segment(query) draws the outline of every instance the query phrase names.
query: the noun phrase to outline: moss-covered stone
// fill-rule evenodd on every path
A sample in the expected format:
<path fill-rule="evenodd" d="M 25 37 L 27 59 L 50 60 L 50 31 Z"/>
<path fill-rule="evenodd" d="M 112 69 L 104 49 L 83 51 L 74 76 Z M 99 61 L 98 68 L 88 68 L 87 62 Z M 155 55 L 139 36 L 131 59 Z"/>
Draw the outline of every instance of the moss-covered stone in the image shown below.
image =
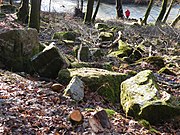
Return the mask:
<path fill-rule="evenodd" d="M 90 51 L 93 59 L 98 60 L 99 59 L 104 55 L 101 49 L 99 48 L 90 48 Z"/>
<path fill-rule="evenodd" d="M 29 72 L 30 70 L 30 59 L 31 57 L 39 52 L 39 45 L 38 34 L 36 30 L 34 29 L 14 29 L 1 33 L 0 34 L 0 45 L 1 43 L 0 50 L 0 59 L 4 65 L 11 70 L 16 71 L 24 71 Z"/>
<path fill-rule="evenodd" d="M 104 23 L 96 23 L 95 26 L 95 28 L 101 31 L 105 31 L 111 28 L 106 24 Z"/>
<path fill-rule="evenodd" d="M 129 57 L 132 59 L 130 60 L 136 61 L 140 59 L 141 57 L 142 59 L 142 55 L 140 51 L 136 49 L 134 49 L 132 53 Z"/>
<path fill-rule="evenodd" d="M 68 40 L 75 41 L 76 37 L 76 33 L 73 31 L 68 31 L 64 32 L 58 32 L 54 33 L 53 37 L 51 38 L 55 39 L 64 40 Z"/>
<path fill-rule="evenodd" d="M 169 75 L 173 75 L 176 76 L 176 74 L 172 71 L 169 69 L 167 68 L 169 67 L 165 67 L 161 68 L 158 72 L 159 74 L 164 73 Z"/>
<path fill-rule="evenodd" d="M 107 70 L 112 71 L 112 65 L 108 62 L 104 63 L 94 62 L 73 62 L 72 64 L 71 62 L 71 67 L 74 68 L 81 68 L 85 67 L 94 68 L 106 69 Z"/>
<path fill-rule="evenodd" d="M 118 50 L 119 48 L 119 50 L 112 52 L 108 55 L 118 57 L 120 58 L 127 57 L 131 55 L 133 51 L 133 48 L 131 47 L 126 43 L 121 40 L 119 40 L 118 44 L 119 42 Z"/>
<path fill-rule="evenodd" d="M 121 97 L 121 104 L 126 114 L 134 117 L 138 119 L 144 119 L 148 121 L 153 124 L 162 121 L 160 120 L 168 119 L 175 116 L 180 114 L 180 109 L 179 104 L 176 99 L 166 92 L 164 91 L 159 90 L 158 86 L 155 81 L 155 78 L 151 70 L 146 70 L 139 73 L 135 76 L 128 79 L 121 84 L 121 94 L 120 99 Z"/>
<path fill-rule="evenodd" d="M 78 48 L 78 53 L 77 57 L 79 61 L 88 62 L 90 59 L 90 52 L 89 47 L 81 44 L 79 50 Z"/>
<path fill-rule="evenodd" d="M 112 41 L 113 39 L 113 33 L 109 32 L 100 32 L 99 37 L 102 41 Z"/>
<path fill-rule="evenodd" d="M 60 70 L 58 77 L 60 83 L 67 84 L 68 84 L 71 79 L 73 76 L 77 76 L 88 86 L 91 91 L 96 91 L 101 95 L 111 102 L 117 102 L 119 101 L 120 87 L 121 82 L 128 78 L 126 74 L 124 74 L 118 73 L 101 69 L 95 68 L 76 68 L 74 69 L 66 69 Z"/>
<path fill-rule="evenodd" d="M 65 68 L 69 67 L 70 64 L 67 58 L 61 53 L 59 49 L 52 44 L 51 44 L 44 49 L 44 50 L 33 57 L 32 56 L 31 62 L 33 67 L 35 71 L 36 72 L 41 76 L 45 77 L 56 78 L 58 75 L 59 70 Z"/>

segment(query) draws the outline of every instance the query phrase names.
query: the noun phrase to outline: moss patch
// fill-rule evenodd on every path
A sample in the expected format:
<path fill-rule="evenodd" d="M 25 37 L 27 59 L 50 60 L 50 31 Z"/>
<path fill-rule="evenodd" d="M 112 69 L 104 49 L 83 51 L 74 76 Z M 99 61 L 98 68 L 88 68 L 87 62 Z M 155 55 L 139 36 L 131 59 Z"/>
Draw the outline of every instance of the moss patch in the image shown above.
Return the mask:
<path fill-rule="evenodd" d="M 95 68 L 74 68 L 76 69 L 71 69 L 61 70 L 59 73 L 59 79 L 60 83 L 68 84 L 70 80 L 73 76 L 77 76 L 89 87 L 91 91 L 96 91 L 101 95 L 111 102 L 117 102 L 119 101 L 120 87 L 121 82 L 125 80 L 125 78 L 126 80 L 128 75 L 119 73 L 113 72 L 106 70 Z"/>

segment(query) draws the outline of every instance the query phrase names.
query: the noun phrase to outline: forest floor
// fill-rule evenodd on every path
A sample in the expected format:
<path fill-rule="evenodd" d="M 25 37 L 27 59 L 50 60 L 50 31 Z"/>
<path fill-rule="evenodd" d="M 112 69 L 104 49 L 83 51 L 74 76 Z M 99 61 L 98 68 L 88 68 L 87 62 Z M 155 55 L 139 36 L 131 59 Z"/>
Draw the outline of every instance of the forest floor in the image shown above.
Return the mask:
<path fill-rule="evenodd" d="M 112 127 L 111 129 L 106 129 L 102 134 L 108 134 L 117 135 L 121 134 L 128 135 L 146 135 L 150 134 L 171 135 L 180 135 L 180 118 L 178 117 L 167 121 L 163 121 L 156 125 L 146 126 L 141 125 L 139 122 L 130 117 L 126 117 L 119 104 L 118 103 L 114 105 L 109 103 L 96 93 L 85 90 L 85 96 L 83 102 L 76 103 L 71 99 L 63 96 L 63 89 L 59 93 L 52 91 L 51 86 L 57 80 L 47 81 L 41 80 L 40 78 L 32 76 L 22 72 L 20 73 L 15 73 L 5 70 L 0 69 L 0 134 L 9 135 L 9 134 L 16 135 L 40 135 L 44 134 L 61 135 L 69 135 L 82 134 L 86 135 L 93 134 L 88 122 L 89 117 L 99 110 L 104 109 L 109 109 L 114 110 L 109 116 Z M 166 64 L 172 64 L 171 70 L 176 74 L 174 75 L 166 75 L 168 74 L 157 75 L 160 81 L 158 83 L 160 88 L 179 98 L 180 96 L 180 89 L 179 85 L 180 81 L 180 61 L 179 57 L 180 50 L 179 46 L 180 38 L 180 29 L 175 29 L 167 25 L 163 27 L 151 25 L 142 27 L 138 26 L 131 27 L 129 24 L 134 23 L 128 20 L 124 21 L 118 20 L 110 20 L 104 23 L 113 26 L 125 26 L 123 34 L 130 44 L 135 44 L 141 37 L 153 41 L 157 38 L 160 42 L 159 46 L 152 46 L 152 51 L 143 55 L 148 56 L 150 52 L 153 56 L 162 56 L 166 58 Z M 51 39 L 54 32 L 59 31 L 78 30 L 81 34 L 80 40 L 81 39 L 88 41 L 89 45 L 95 46 L 99 44 L 98 37 L 98 30 L 91 25 L 84 25 L 81 19 L 75 18 L 69 14 L 51 13 L 42 13 L 41 20 L 41 29 L 39 35 L 40 41 L 46 44 L 53 42 L 51 41 L 58 42 Z M 158 67 L 155 66 L 148 63 L 142 63 L 138 65 L 129 65 L 126 63 L 119 67 L 114 65 L 114 71 L 125 73 L 130 70 L 134 70 L 138 72 L 146 69 L 150 69 L 157 73 Z M 10 29 L 17 28 L 21 28 L 26 27 L 14 21 L 16 17 L 9 14 L 6 18 L 0 22 L 0 32 Z M 72 125 L 68 119 L 69 113 L 75 109 L 80 109 L 84 117 L 83 123 L 76 125 Z M 69 54 L 72 50 L 72 46 L 64 46 L 58 45 L 59 48 L 63 50 L 64 53 Z M 98 22 L 103 22 L 102 20 L 98 20 Z"/>

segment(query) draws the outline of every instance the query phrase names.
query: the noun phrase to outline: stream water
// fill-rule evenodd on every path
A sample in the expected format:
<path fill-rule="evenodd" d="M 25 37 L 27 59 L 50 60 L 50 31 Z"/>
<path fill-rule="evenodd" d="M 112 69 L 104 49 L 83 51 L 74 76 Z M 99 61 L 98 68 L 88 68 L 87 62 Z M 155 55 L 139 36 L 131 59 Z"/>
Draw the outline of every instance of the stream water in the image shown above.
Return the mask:
<path fill-rule="evenodd" d="M 51 7 L 51 11 L 56 12 L 73 12 L 76 5 L 76 0 L 52 0 Z M 101 3 L 97 16 L 97 18 L 100 18 L 105 20 L 109 19 L 113 19 L 116 18 L 116 10 L 115 5 L 112 5 Z M 124 12 L 127 9 L 129 9 L 131 13 L 130 18 L 137 18 L 135 19 L 143 18 L 144 15 L 147 8 L 147 6 L 133 5 L 123 5 Z M 155 6 L 154 5 L 151 11 L 150 15 L 148 19 L 148 22 L 154 22 L 158 15 L 161 7 Z M 168 20 L 174 20 L 175 17 L 179 14 L 180 14 L 180 5 L 177 5 L 173 7 L 170 13 Z M 42 4 L 41 9 L 43 11 L 49 11 L 49 1 L 51 0 L 42 0 Z M 85 11 L 87 2 L 84 2 L 84 8 L 83 10 Z M 96 6 L 96 3 L 95 4 Z"/>

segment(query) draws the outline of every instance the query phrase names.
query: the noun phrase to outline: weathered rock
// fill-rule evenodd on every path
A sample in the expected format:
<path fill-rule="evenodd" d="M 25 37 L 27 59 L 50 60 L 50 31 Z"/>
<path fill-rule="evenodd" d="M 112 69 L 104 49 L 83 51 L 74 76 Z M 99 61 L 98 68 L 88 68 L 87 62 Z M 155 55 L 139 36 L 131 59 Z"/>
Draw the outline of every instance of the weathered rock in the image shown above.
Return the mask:
<path fill-rule="evenodd" d="M 106 24 L 104 23 L 96 23 L 95 26 L 95 28 L 101 31 L 105 31 L 111 28 Z"/>
<path fill-rule="evenodd" d="M 39 45 L 38 34 L 36 30 L 34 29 L 13 29 L 15 30 L 11 30 L 1 33 L 0 34 L 0 60 L 5 66 L 14 71 L 29 71 L 30 69 L 30 59 L 31 57 L 39 52 Z"/>
<path fill-rule="evenodd" d="M 177 74 L 172 71 L 167 67 L 165 67 L 161 68 L 158 72 L 159 74 L 164 73 L 170 75 L 178 76 L 176 75 Z"/>
<path fill-rule="evenodd" d="M 159 90 L 158 86 L 155 81 L 155 78 L 151 70 L 146 70 L 137 74 L 136 76 L 132 77 L 121 83 L 121 96 L 120 94 L 121 104 L 123 108 L 123 109 L 127 115 L 133 116 L 138 119 L 144 119 L 149 121 L 149 122 L 155 124 L 153 123 L 159 122 L 164 119 L 168 119 L 174 116 L 179 115 L 180 115 L 180 109 L 179 104 L 171 95 L 164 91 Z"/>
<path fill-rule="evenodd" d="M 125 80 L 128 76 L 126 74 L 118 73 L 101 69 L 95 68 L 77 68 L 73 69 L 66 69 L 60 70 L 58 77 L 60 83 L 64 84 L 68 84 L 71 79 L 73 76 L 77 76 L 89 87 L 91 91 L 96 91 L 101 95 L 105 97 L 106 97 L 106 99 L 112 102 L 117 102 L 119 101 L 120 87 L 121 82 Z"/>
<path fill-rule="evenodd" d="M 36 72 L 41 76 L 45 77 L 56 78 L 58 75 L 59 70 L 65 68 L 69 67 L 70 63 L 68 60 L 58 48 L 52 44 L 48 45 L 43 51 L 34 56 L 33 57 L 31 60 L 33 67 L 35 71 Z"/>
<path fill-rule="evenodd" d="M 104 55 L 101 49 L 99 48 L 90 48 L 91 56 L 92 54 L 92 59 L 95 60 L 95 61 L 99 59 Z"/>
<path fill-rule="evenodd" d="M 74 31 L 68 31 L 64 32 L 58 32 L 54 33 L 53 38 L 52 36 L 53 39 L 66 40 L 71 41 L 75 41 L 77 35 L 76 34 Z"/>
<path fill-rule="evenodd" d="M 113 33 L 109 32 L 100 32 L 99 37 L 102 41 L 112 41 L 113 39 Z"/>
<path fill-rule="evenodd" d="M 165 58 L 158 56 L 149 56 L 151 57 L 146 57 L 141 59 L 136 62 L 138 63 L 144 61 L 154 66 L 159 69 L 166 66 L 165 65 L 164 62 L 165 64 L 164 59 Z"/>
<path fill-rule="evenodd" d="M 120 58 L 127 57 L 131 55 L 133 51 L 133 48 L 131 47 L 126 43 L 121 40 L 119 40 L 118 44 L 119 44 L 118 48 L 119 50 L 112 52 L 108 55 L 113 56 L 115 56 Z"/>
<path fill-rule="evenodd" d="M 142 59 L 142 54 L 141 53 L 138 49 L 134 49 L 132 53 L 129 57 L 134 61 L 136 61 L 140 59 L 141 57 Z"/>
<path fill-rule="evenodd" d="M 74 76 L 71 80 L 70 82 L 64 91 L 64 95 L 67 96 L 69 96 L 73 99 L 77 101 L 79 101 L 83 100 L 84 96 L 84 89 L 85 87 L 83 82 L 76 76 Z"/>
<path fill-rule="evenodd" d="M 90 59 L 90 54 L 89 47 L 81 44 L 79 49 L 78 50 L 77 58 L 79 61 L 88 62 Z"/>
<path fill-rule="evenodd" d="M 104 63 L 96 62 L 73 62 L 72 64 L 71 62 L 71 67 L 74 68 L 80 68 L 84 67 L 95 68 L 105 69 L 111 71 L 112 71 L 112 66 L 110 62 L 102 62 Z"/>
<path fill-rule="evenodd" d="M 15 13 L 17 8 L 16 7 L 16 6 L 8 4 L 3 4 L 1 5 L 0 6 L 1 12 L 9 14 L 7 13 Z"/>

